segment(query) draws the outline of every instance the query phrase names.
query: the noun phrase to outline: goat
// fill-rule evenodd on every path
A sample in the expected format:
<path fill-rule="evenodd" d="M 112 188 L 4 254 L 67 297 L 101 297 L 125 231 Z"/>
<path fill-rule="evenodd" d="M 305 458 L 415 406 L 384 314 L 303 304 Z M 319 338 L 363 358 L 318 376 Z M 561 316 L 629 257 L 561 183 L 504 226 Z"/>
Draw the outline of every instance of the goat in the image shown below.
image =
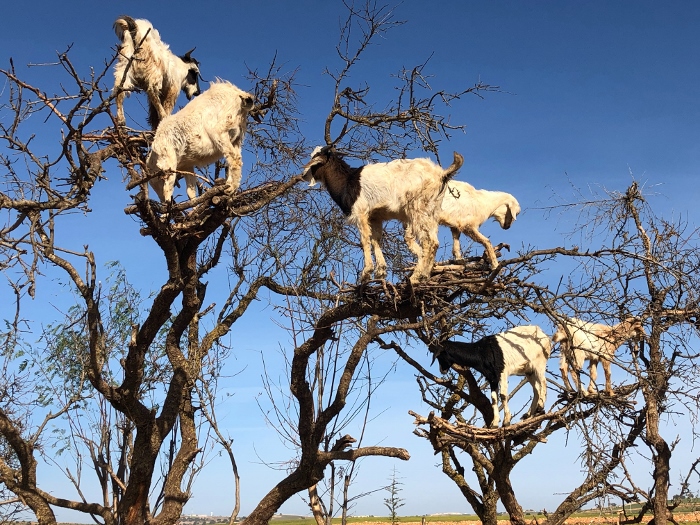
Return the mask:
<path fill-rule="evenodd" d="M 551 352 L 551 344 L 549 336 L 538 326 L 519 326 L 494 335 L 487 336 L 473 343 L 457 341 L 446 341 L 438 345 L 430 345 L 431 350 L 438 361 L 441 373 L 445 373 L 453 366 L 473 368 L 482 374 L 489 384 L 491 391 L 491 402 L 494 415 L 490 426 L 497 427 L 500 420 L 498 404 L 498 392 L 504 409 L 504 426 L 510 425 L 511 415 L 508 405 L 508 376 L 525 376 L 533 389 L 533 399 L 530 408 L 523 418 L 528 418 L 544 410 L 547 389 L 546 382 L 546 365 Z"/>
<path fill-rule="evenodd" d="M 370 164 L 354 168 L 350 167 L 331 146 L 316 147 L 304 169 L 303 179 L 313 186 L 318 181 L 322 183 L 349 221 L 358 228 L 364 257 L 364 267 L 360 276 L 363 283 L 369 279 L 373 270 L 371 252 L 373 248 L 377 266 L 374 277 L 383 279 L 386 275 L 386 262 L 380 248 L 380 243 L 383 232 L 382 222 L 393 219 L 400 220 L 406 228 L 406 243 L 419 260 L 409 280 L 413 284 L 430 277 L 438 246 L 438 226 L 439 208 L 446 182 L 459 170 L 463 163 L 463 157 L 455 151 L 453 162 L 446 170 L 426 158 L 408 160 L 404 159 L 383 163 Z M 415 232 L 418 242 L 413 238 Z"/>
<path fill-rule="evenodd" d="M 561 323 L 552 337 L 554 343 L 559 342 L 561 351 L 560 360 L 560 369 L 564 385 L 567 390 L 573 390 L 568 380 L 569 362 L 573 367 L 570 373 L 578 391 L 582 391 L 583 396 L 596 394 L 597 363 L 602 363 L 605 376 L 605 390 L 608 395 L 613 395 L 611 383 L 611 362 L 618 347 L 627 340 L 640 338 L 646 335 L 641 320 L 635 317 L 628 317 L 619 324 L 612 326 L 584 321 L 576 318 L 569 319 Z M 585 360 L 589 360 L 589 369 L 590 381 L 587 392 L 583 392 L 580 378 L 580 374 Z"/>
<path fill-rule="evenodd" d="M 448 188 L 443 197 L 439 223 L 450 227 L 453 239 L 452 251 L 454 259 L 462 259 L 459 236 L 462 232 L 474 241 L 483 245 L 486 251 L 486 256 L 492 270 L 498 266 L 496 254 L 492 245 L 488 238 L 479 232 L 479 227 L 490 218 L 494 218 L 503 229 L 509 229 L 512 223 L 520 212 L 520 206 L 517 200 L 511 194 L 498 191 L 478 190 L 468 183 L 460 181 L 450 181 Z"/>
<path fill-rule="evenodd" d="M 179 171 L 184 173 L 187 185 L 187 196 L 192 200 L 195 196 L 196 180 L 194 174 L 194 167 L 202 167 L 225 157 L 227 164 L 227 181 L 228 189 L 232 194 L 240 187 L 242 165 L 241 148 L 247 124 L 247 116 L 255 101 L 252 95 L 241 90 L 229 82 L 218 79 L 204 93 L 192 100 L 178 112 L 163 119 L 156 131 L 151 150 L 145 162 L 151 175 L 159 171 L 165 172 L 162 177 L 151 179 L 151 185 L 163 203 L 170 202 Z"/>
<path fill-rule="evenodd" d="M 149 21 L 142 19 L 134 19 L 128 16 L 122 16 L 114 22 L 114 30 L 121 42 L 114 71 L 117 114 L 117 123 L 125 125 L 123 102 L 130 90 L 139 89 L 145 91 L 148 97 L 149 109 L 148 123 L 154 131 L 160 122 L 173 111 L 180 90 L 184 91 L 188 101 L 200 94 L 198 61 L 191 56 L 193 49 L 179 57 L 175 55 L 169 50 L 169 46 L 162 41 L 158 32 Z"/>

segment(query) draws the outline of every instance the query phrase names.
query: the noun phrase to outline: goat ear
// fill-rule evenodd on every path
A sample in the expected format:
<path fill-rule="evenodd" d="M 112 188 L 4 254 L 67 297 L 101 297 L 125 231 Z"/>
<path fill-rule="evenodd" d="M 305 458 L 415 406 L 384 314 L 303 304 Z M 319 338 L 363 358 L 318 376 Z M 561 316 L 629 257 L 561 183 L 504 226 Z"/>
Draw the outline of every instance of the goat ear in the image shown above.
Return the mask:
<path fill-rule="evenodd" d="M 309 187 L 314 187 L 318 182 L 314 176 L 310 166 L 306 168 L 301 179 L 309 183 Z"/>
<path fill-rule="evenodd" d="M 503 220 L 502 228 L 506 230 L 510 228 L 514 219 L 514 217 L 509 204 L 505 204 L 506 211 Z"/>

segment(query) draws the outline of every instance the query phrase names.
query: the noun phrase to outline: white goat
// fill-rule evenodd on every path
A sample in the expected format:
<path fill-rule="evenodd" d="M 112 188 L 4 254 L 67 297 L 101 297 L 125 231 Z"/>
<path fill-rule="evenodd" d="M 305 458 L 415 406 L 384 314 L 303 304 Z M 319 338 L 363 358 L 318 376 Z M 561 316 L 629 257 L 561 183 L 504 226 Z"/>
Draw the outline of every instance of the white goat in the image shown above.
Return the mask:
<path fill-rule="evenodd" d="M 560 369 L 564 385 L 567 390 L 573 390 L 568 380 L 569 362 L 572 366 L 571 375 L 577 390 L 586 395 L 592 395 L 596 393 L 597 364 L 602 363 L 605 376 L 605 390 L 608 395 L 613 395 L 611 383 L 611 365 L 616 349 L 629 339 L 638 339 L 646 335 L 641 320 L 634 317 L 628 317 L 622 322 L 613 326 L 589 322 L 574 318 L 568 320 L 562 323 L 552 337 L 552 341 L 560 344 Z M 585 360 L 589 360 L 589 369 L 590 381 L 587 392 L 583 392 L 580 375 Z"/>
<path fill-rule="evenodd" d="M 305 168 L 303 178 L 313 186 L 318 180 L 325 186 L 331 197 L 339 206 L 349 221 L 357 226 L 364 255 L 364 266 L 361 276 L 362 281 L 369 280 L 373 269 L 371 254 L 373 248 L 377 266 L 374 277 L 383 279 L 386 275 L 386 262 L 380 248 L 380 243 L 383 232 L 382 222 L 393 219 L 400 220 L 406 228 L 406 242 L 418 259 L 415 269 L 410 278 L 411 283 L 416 283 L 430 276 L 438 246 L 438 223 L 439 209 L 446 182 L 456 173 L 463 163 L 463 157 L 455 152 L 453 164 L 445 170 L 428 159 L 396 160 L 386 163 L 370 164 L 355 168 L 350 167 L 330 146 L 316 148 Z M 414 232 L 419 242 L 414 240 Z"/>
<path fill-rule="evenodd" d="M 241 90 L 229 82 L 218 79 L 204 93 L 192 100 L 178 112 L 165 118 L 157 128 L 150 153 L 147 158 L 147 167 L 151 175 L 159 171 L 166 172 L 161 177 L 151 179 L 151 184 L 162 202 L 170 202 L 179 171 L 184 173 L 187 185 L 187 195 L 191 200 L 196 196 L 196 181 L 193 168 L 205 166 L 225 157 L 227 164 L 227 182 L 229 191 L 233 193 L 240 186 L 242 165 L 241 149 L 247 123 L 248 112 L 253 107 L 254 99 L 252 95 Z"/>
<path fill-rule="evenodd" d="M 533 399 L 530 408 L 523 418 L 533 417 L 537 412 L 543 412 L 547 392 L 546 379 L 546 365 L 551 352 L 551 343 L 548 335 L 539 326 L 519 326 L 497 334 L 487 336 L 473 343 L 454 341 L 446 341 L 438 345 L 429 345 L 438 361 L 441 373 L 446 373 L 450 367 L 456 366 L 472 368 L 480 372 L 490 385 L 492 406 L 494 415 L 490 426 L 497 427 L 500 420 L 498 404 L 498 392 L 504 409 L 504 426 L 510 425 L 511 415 L 508 404 L 508 376 L 525 376 L 533 388 Z"/>
<path fill-rule="evenodd" d="M 450 181 L 443 197 L 439 223 L 450 227 L 453 239 L 452 253 L 455 259 L 462 259 L 459 236 L 462 232 L 474 241 L 483 245 L 486 251 L 486 256 L 490 266 L 494 270 L 499 264 L 493 247 L 488 238 L 479 232 L 479 227 L 490 218 L 494 218 L 503 229 L 509 229 L 512 223 L 520 212 L 520 206 L 517 200 L 511 194 L 498 191 L 478 190 L 468 183 L 460 181 Z"/>
<path fill-rule="evenodd" d="M 121 42 L 114 71 L 117 113 L 117 122 L 124 126 L 123 100 L 130 90 L 139 89 L 146 92 L 149 104 L 149 114 L 148 121 L 152 129 L 156 129 L 163 118 L 172 113 L 181 89 L 189 100 L 200 93 L 199 80 L 199 69 L 197 60 L 191 57 L 191 50 L 181 57 L 176 56 L 169 50 L 169 46 L 162 41 L 158 32 L 149 21 L 123 16 L 114 22 L 115 31 Z"/>

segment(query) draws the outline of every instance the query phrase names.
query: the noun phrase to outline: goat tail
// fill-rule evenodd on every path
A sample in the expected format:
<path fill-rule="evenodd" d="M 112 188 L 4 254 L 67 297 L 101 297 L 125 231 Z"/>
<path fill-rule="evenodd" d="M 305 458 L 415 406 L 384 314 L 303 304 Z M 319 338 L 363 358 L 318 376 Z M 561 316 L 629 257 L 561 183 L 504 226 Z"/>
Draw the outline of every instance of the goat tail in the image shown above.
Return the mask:
<path fill-rule="evenodd" d="M 455 151 L 454 154 L 454 159 L 452 164 L 448 168 L 444 170 L 442 177 L 443 185 L 452 178 L 463 165 L 464 160 L 462 155 Z"/>
<path fill-rule="evenodd" d="M 149 101 L 148 108 L 148 114 L 147 121 L 150 126 L 152 130 L 156 130 L 159 125 L 161 121 L 161 117 L 159 112 L 156 106 Z"/>

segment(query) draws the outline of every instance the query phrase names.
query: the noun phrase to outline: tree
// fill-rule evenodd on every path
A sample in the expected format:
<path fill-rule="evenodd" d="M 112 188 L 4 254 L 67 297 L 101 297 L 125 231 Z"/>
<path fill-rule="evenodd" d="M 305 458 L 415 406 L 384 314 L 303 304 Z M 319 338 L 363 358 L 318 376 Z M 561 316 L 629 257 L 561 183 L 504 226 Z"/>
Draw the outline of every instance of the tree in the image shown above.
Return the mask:
<path fill-rule="evenodd" d="M 386 488 L 387 492 L 389 492 L 389 496 L 384 499 L 384 503 L 390 513 L 389 516 L 391 520 L 391 523 L 395 525 L 399 520 L 398 513 L 398 509 L 405 505 L 404 499 L 399 496 L 403 483 L 399 481 L 396 475 L 396 469 L 394 466 L 389 484 Z"/>
<path fill-rule="evenodd" d="M 3 377 L 0 434 L 8 448 L 0 463 L 0 484 L 26 504 L 41 525 L 55 523 L 54 507 L 83 512 L 108 525 L 174 524 L 190 496 L 191 478 L 198 471 L 210 425 L 223 447 L 231 441 L 216 431 L 213 399 L 218 358 L 227 355 L 223 339 L 264 288 L 297 305 L 303 313 L 290 365 L 290 387 L 298 407 L 298 462 L 249 515 L 245 523 L 266 523 L 285 500 L 321 481 L 328 465 L 374 455 L 409 458 L 405 449 L 365 446 L 347 449 L 355 438 L 330 439 L 369 346 L 382 334 L 394 331 L 393 320 L 415 320 L 423 309 L 414 292 L 404 287 L 397 298 L 386 296 L 387 286 L 375 282 L 360 294 L 354 286 L 339 286 L 327 277 L 329 268 L 347 268 L 350 261 L 336 247 L 347 238 L 337 211 L 319 210 L 320 224 L 309 224 L 309 195 L 294 190 L 299 162 L 308 149 L 296 126 L 294 75 L 282 75 L 274 60 L 262 73 L 250 70 L 251 91 L 257 96 L 246 142 L 257 160 L 249 176 L 250 188 L 232 195 L 215 182 L 223 166 L 204 172 L 202 194 L 191 201 L 165 206 L 143 198 L 150 176 L 144 164 L 150 133 L 117 126 L 112 111 L 113 94 L 103 85 L 110 66 L 81 75 L 66 52 L 59 53 L 57 66 L 65 77 L 59 94 L 52 95 L 20 78 L 13 65 L 0 71 L 7 83 L 2 104 L 10 118 L 0 121 L 0 140 L 3 144 L 0 207 L 4 212 L 0 235 L 0 256 L 16 306 L 15 319 L 8 321 L 3 358 L 9 373 Z M 490 89 L 482 83 L 455 93 L 433 93 L 425 81 L 425 63 L 399 74 L 398 98 L 377 112 L 369 102 L 369 86 L 350 87 L 348 73 L 371 40 L 396 24 L 389 10 L 371 3 L 351 7 L 338 49 L 342 64 L 338 72 L 327 71 L 335 81 L 335 94 L 325 126 L 325 139 L 362 159 L 403 154 L 419 146 L 437 154 L 437 142 L 458 127 L 436 113 L 436 104 L 454 102 L 464 95 Z M 127 189 L 139 191 L 124 211 L 142 224 L 141 233 L 155 245 L 167 272 L 158 290 L 146 300 L 129 288 L 125 276 L 117 276 L 116 288 L 105 294 L 101 285 L 99 256 L 64 233 L 71 211 L 89 216 L 91 198 L 105 171 L 116 165 L 124 172 Z M 23 303 L 34 294 L 47 270 L 63 275 L 77 300 L 61 322 L 50 325 L 32 360 L 22 360 Z M 62 438 L 80 466 L 91 465 L 102 493 L 94 502 L 81 490 L 88 480 L 66 471 L 80 496 L 71 500 L 44 491 L 36 466 L 52 429 L 64 426 Z M 316 406 L 314 392 L 307 379 L 323 349 L 333 345 L 340 327 L 348 327 L 336 384 L 325 406 Z M 207 304 L 207 276 L 221 264 L 224 253 L 229 259 L 229 294 L 222 307 Z M 71 379 L 69 394 L 56 397 L 34 387 L 40 374 Z M 30 115 L 47 121 L 40 133 L 54 133 L 60 142 L 58 150 L 34 142 Z M 49 354 L 70 365 L 66 370 L 42 360 Z M 354 49 L 350 29 L 359 26 L 361 36 Z M 111 309 L 121 296 L 125 302 L 118 312 Z M 76 415 L 77 408 L 90 410 L 86 419 Z M 43 420 L 32 408 L 42 406 Z M 396 261 L 406 255 L 396 250 Z"/>
<path fill-rule="evenodd" d="M 128 315 L 129 335 L 113 344 L 106 326 L 106 310 L 110 307 L 102 293 L 96 257 L 87 247 L 81 251 L 59 244 L 65 214 L 74 209 L 88 214 L 91 190 L 99 181 L 107 159 L 116 159 L 136 186 L 143 181 L 144 133 L 112 128 L 111 98 L 100 84 L 108 69 L 85 80 L 74 68 L 66 52 L 59 54 L 59 63 L 76 87 L 76 95 L 48 95 L 18 78 L 13 66 L 3 72 L 9 87 L 4 108 L 14 116 L 1 124 L 0 135 L 8 153 L 1 158 L 4 169 L 0 206 L 10 212 L 2 229 L 3 264 L 19 270 L 8 284 L 15 293 L 18 311 L 8 341 L 12 343 L 21 329 L 20 304 L 24 294 L 33 295 L 43 264 L 64 272 L 80 301 L 70 315 L 75 340 L 66 342 L 62 329 L 46 336 L 61 351 L 75 352 L 75 395 L 50 400 L 31 387 L 32 379 L 25 371 L 17 394 L 3 397 L 0 430 L 18 464 L 16 468 L 6 461 L 0 470 L 2 483 L 31 509 L 40 523 L 55 523 L 52 506 L 69 508 L 97 516 L 106 523 L 176 523 L 189 496 L 187 479 L 201 450 L 198 438 L 197 406 L 193 403 L 196 382 L 207 382 L 203 367 L 233 323 L 238 320 L 272 273 L 256 276 L 254 266 L 234 274 L 238 279 L 211 329 L 202 332 L 201 320 L 210 311 L 203 303 L 207 292 L 203 279 L 219 262 L 228 240 L 234 263 L 243 269 L 252 241 L 242 244 L 235 241 L 235 231 L 244 221 L 229 218 L 257 211 L 297 182 L 271 183 L 231 199 L 215 186 L 196 203 L 184 221 L 177 221 L 177 208 L 163 221 L 159 204 L 138 198 L 126 211 L 143 221 L 144 231 L 160 247 L 168 272 L 167 279 L 140 315 Z M 86 429 L 72 428 L 68 438 L 76 448 L 82 429 L 98 433 L 83 439 L 103 490 L 102 502 L 72 501 L 43 492 L 36 474 L 37 454 L 46 438 L 50 423 L 66 417 L 84 400 L 86 384 L 102 414 L 122 430 L 116 434 L 100 435 L 103 425 Z M 259 119 L 264 111 L 269 117 L 252 135 L 275 121 L 283 138 L 288 119 L 284 102 L 267 111 L 265 93 L 284 99 L 292 84 L 291 79 L 260 79 L 253 73 L 261 100 L 257 108 Z M 33 148 L 31 132 L 25 131 L 27 117 L 36 113 L 61 126 L 64 132 L 60 151 L 42 153 Z M 167 461 L 156 502 L 149 501 L 160 459 Z M 29 417 L 31 406 L 44 402 L 47 414 L 43 422 Z M 9 365 L 14 375 L 5 378 L 7 389 L 24 369 Z M 157 390 L 152 389 L 151 363 L 157 371 Z M 109 126 L 106 133 L 89 131 L 93 125 Z M 18 155 L 25 163 L 18 163 L 9 153 Z M 120 451 L 116 456 L 106 453 L 114 448 Z M 291 141 L 289 151 L 294 153 L 295 143 Z M 19 356 L 6 353 L 10 360 Z M 71 479 L 78 486 L 82 479 Z"/>
<path fill-rule="evenodd" d="M 13 308 L 0 333 L 3 373 L 0 387 L 0 487 L 3 500 L 26 505 L 41 525 L 55 524 L 55 508 L 78 510 L 107 525 L 172 525 L 178 520 L 212 440 L 225 448 L 238 486 L 237 468 L 230 437 L 219 431 L 216 416 L 216 387 L 221 365 L 237 348 L 227 339 L 236 323 L 246 323 L 250 306 L 266 289 L 286 319 L 290 337 L 286 352 L 291 410 L 277 412 L 283 434 L 297 446 L 285 472 L 245 520 L 246 524 L 266 523 L 290 496 L 314 490 L 329 472 L 350 471 L 359 459 L 380 456 L 408 459 L 408 451 L 393 446 L 374 446 L 346 433 L 344 423 L 370 402 L 373 352 L 391 349 L 419 372 L 418 385 L 432 413 L 415 415 L 418 431 L 441 457 L 443 471 L 452 478 L 484 523 L 494 524 L 499 499 L 515 524 L 524 524 L 523 511 L 509 477 L 521 461 L 556 432 L 569 432 L 579 439 L 585 477 L 547 518 L 547 525 L 558 525 L 586 502 L 609 495 L 643 502 L 659 525 L 666 524 L 670 461 L 674 444 L 661 435 L 660 419 L 675 407 L 697 410 L 696 356 L 689 341 L 697 334 L 698 251 L 693 232 L 653 215 L 637 185 L 585 205 L 591 232 L 589 248 L 524 249 L 491 272 L 478 257 L 438 265 L 429 282 L 413 286 L 404 279 L 411 258 L 402 243 L 385 238 L 391 278 L 357 285 L 356 255 L 346 248 L 357 238 L 331 203 L 297 187 L 299 167 L 312 149 L 298 130 L 294 73 L 284 75 L 276 61 L 249 72 L 249 89 L 256 97 L 246 142 L 253 164 L 246 189 L 230 195 L 220 183 L 222 164 L 202 172 L 202 194 L 190 201 L 165 205 L 143 198 L 150 176 L 143 164 L 152 134 L 115 125 L 111 91 L 103 85 L 109 68 L 80 73 L 66 52 L 58 55 L 61 90 L 53 95 L 19 77 L 13 64 L 0 71 L 7 84 L 2 93 L 0 203 L 0 264 Z M 438 378 L 407 349 L 424 348 L 464 334 L 479 335 L 537 316 L 555 321 L 568 314 L 612 322 L 631 313 L 643 317 L 649 334 L 641 346 L 618 352 L 615 364 L 628 375 L 612 396 L 579 397 L 564 391 L 556 378 L 549 380 L 558 397 L 547 412 L 503 429 L 482 429 L 492 409 L 471 371 Z M 466 97 L 498 89 L 481 83 L 451 91 L 431 89 L 427 62 L 398 71 L 393 97 L 370 92 L 370 85 L 349 75 L 374 39 L 400 24 L 389 9 L 370 2 L 349 5 L 337 48 L 340 66 L 326 69 L 334 86 L 323 128 L 325 142 L 359 162 L 403 157 L 419 149 L 438 155 L 440 143 L 462 127 L 439 112 Z M 152 296 L 133 289 L 117 265 L 109 278 L 102 277 L 103 260 L 79 239 L 66 234 L 75 216 L 89 217 L 94 191 L 113 168 L 121 170 L 133 199 L 117 204 L 137 222 L 165 270 Z M 40 344 L 33 345 L 26 304 L 47 281 L 58 274 L 76 301 L 43 329 Z M 74 468 L 65 471 L 79 495 L 73 499 L 48 493 L 37 468 L 47 447 L 58 445 L 73 457 Z M 653 476 L 640 482 L 626 466 L 641 443 L 652 456 Z M 213 303 L 207 281 L 219 268 L 227 273 L 224 302 Z M 545 272 L 553 261 L 570 269 L 569 277 L 552 285 Z M 59 146 L 34 140 L 35 133 L 48 134 Z M 232 495 L 232 522 L 238 511 L 238 495 Z M 83 489 L 91 484 L 101 489 L 95 498 Z M 30 117 L 40 117 L 45 124 L 38 131 Z M 349 501 L 346 473 L 343 503 Z M 325 521 L 333 510 L 317 512 Z"/>
<path fill-rule="evenodd" d="M 398 353 L 421 372 L 418 381 L 426 402 L 440 415 L 416 416 L 416 423 L 429 429 L 417 431 L 441 454 L 444 472 L 453 479 L 484 523 L 495 523 L 496 503 L 500 498 L 514 523 L 523 523 L 522 511 L 508 478 L 517 463 L 555 432 L 577 428 L 583 442 L 581 461 L 587 473 L 582 483 L 564 498 L 556 510 L 548 514 L 546 523 L 558 524 L 589 501 L 613 494 L 625 501 L 645 501 L 640 516 L 652 509 L 656 523 L 666 523 L 671 448 L 660 434 L 660 417 L 675 401 L 688 408 L 688 415 L 697 411 L 697 378 L 693 364 L 697 357 L 691 346 L 691 337 L 697 329 L 697 247 L 682 222 L 670 223 L 653 214 L 635 181 L 624 193 L 612 193 L 592 203 L 585 203 L 584 227 L 590 227 L 590 238 L 602 243 L 585 250 L 561 248 L 524 253 L 510 261 L 503 261 L 502 289 L 480 306 L 481 311 L 454 316 L 467 322 L 442 326 L 437 341 L 465 331 L 480 333 L 480 319 L 499 317 L 499 302 L 508 303 L 509 312 L 516 320 L 542 312 L 556 322 L 563 314 L 590 319 L 609 319 L 610 325 L 632 313 L 642 317 L 651 330 L 639 348 L 631 343 L 629 355 L 620 350 L 614 362 L 629 374 L 627 383 L 616 387 L 613 398 L 602 394 L 583 398 L 564 391 L 560 382 L 550 379 L 550 397 L 552 387 L 560 393 L 549 412 L 499 430 L 477 428 L 476 414 L 490 422 L 490 406 L 470 370 L 447 379 L 434 376 L 399 348 Z M 568 286 L 559 291 L 535 280 L 542 262 L 556 258 L 577 261 L 577 271 L 572 271 Z M 642 490 L 625 465 L 640 441 L 650 449 L 653 467 L 651 490 Z M 478 491 L 467 481 L 458 451 L 466 452 L 476 474 Z M 684 383 L 680 389 L 670 389 L 674 377 Z"/>

